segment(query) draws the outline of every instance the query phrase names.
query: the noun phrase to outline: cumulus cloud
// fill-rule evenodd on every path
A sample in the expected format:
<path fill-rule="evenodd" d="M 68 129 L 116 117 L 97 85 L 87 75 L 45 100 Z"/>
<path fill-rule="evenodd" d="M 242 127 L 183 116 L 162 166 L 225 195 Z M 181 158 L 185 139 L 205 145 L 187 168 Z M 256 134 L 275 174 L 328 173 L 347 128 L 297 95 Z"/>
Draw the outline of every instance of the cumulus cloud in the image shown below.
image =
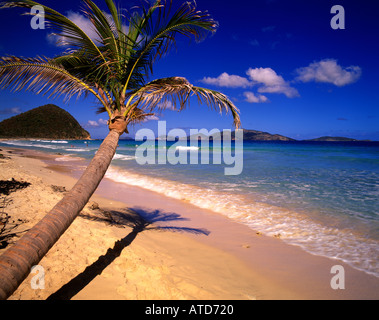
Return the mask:
<path fill-rule="evenodd" d="M 10 108 L 0 109 L 0 115 L 5 115 L 20 114 L 22 112 L 20 107 L 12 107 L 14 108 Z"/>
<path fill-rule="evenodd" d="M 98 122 L 99 125 L 108 125 L 108 121 L 103 119 L 99 119 Z"/>
<path fill-rule="evenodd" d="M 93 25 L 90 20 L 81 14 L 75 12 L 69 11 L 67 15 L 67 18 L 74 22 L 77 26 L 83 30 L 92 40 L 94 40 L 98 39 L 98 35 L 94 29 Z"/>
<path fill-rule="evenodd" d="M 168 100 L 169 101 L 165 101 L 157 104 L 157 107 L 162 109 L 174 111 L 178 111 L 177 110 L 173 104 L 172 101 Z"/>
<path fill-rule="evenodd" d="M 144 122 L 150 121 L 153 120 L 160 120 L 158 119 L 160 118 L 155 115 L 152 115 L 145 117 L 143 121 Z"/>
<path fill-rule="evenodd" d="M 204 84 L 214 85 L 222 87 L 235 88 L 244 88 L 248 87 L 252 85 L 249 81 L 249 80 L 243 77 L 236 75 L 229 75 L 229 74 L 225 72 L 216 78 L 206 77 L 201 80 L 201 82 L 206 83 Z"/>
<path fill-rule="evenodd" d="M 256 86 L 258 87 L 257 91 L 260 93 L 270 93 L 283 94 L 290 98 L 299 96 L 298 90 L 290 86 L 289 82 L 285 81 L 282 76 L 279 76 L 272 68 L 249 68 L 246 73 L 249 78 L 243 77 L 236 75 L 230 75 L 225 72 L 216 78 L 206 77 L 201 80 L 200 81 L 209 85 L 213 85 L 221 87 L 236 88 L 246 88 Z M 263 95 L 256 95 L 251 92 L 245 92 L 244 95 L 247 101 L 254 103 L 261 102 L 266 102 L 269 100 Z"/>
<path fill-rule="evenodd" d="M 361 74 L 361 68 L 358 66 L 351 66 L 344 68 L 337 64 L 337 61 L 333 59 L 325 59 L 318 62 L 311 63 L 308 67 L 298 68 L 296 71 L 298 75 L 296 79 L 297 81 L 306 82 L 312 82 L 310 81 L 318 82 L 331 83 L 339 87 L 356 82 L 360 78 Z"/>
<path fill-rule="evenodd" d="M 246 72 L 252 82 L 255 84 L 262 85 L 258 88 L 258 92 L 263 93 L 276 93 L 281 94 L 279 93 L 285 94 L 288 98 L 292 98 L 300 95 L 297 90 L 289 85 L 289 83 L 284 80 L 283 77 L 278 75 L 273 69 L 269 68 L 249 68 L 247 72 Z"/>
<path fill-rule="evenodd" d="M 256 39 L 249 41 L 249 44 L 253 46 L 258 47 L 260 46 L 260 44 L 257 39 Z"/>
<path fill-rule="evenodd" d="M 262 95 L 256 95 L 252 92 L 244 92 L 243 95 L 244 95 L 246 99 L 244 100 L 250 103 L 261 103 L 268 102 L 268 98 L 266 96 Z"/>
<path fill-rule="evenodd" d="M 98 127 L 101 125 L 96 121 L 89 120 L 85 126 L 87 128 L 93 128 Z"/>
<path fill-rule="evenodd" d="M 107 120 L 101 119 L 97 120 L 99 121 L 90 120 L 84 125 L 82 126 L 85 128 L 96 128 L 107 125 L 108 124 Z"/>
<path fill-rule="evenodd" d="M 263 27 L 261 28 L 262 32 L 271 32 L 275 30 L 276 28 L 276 26 L 271 25 L 269 26 Z"/>

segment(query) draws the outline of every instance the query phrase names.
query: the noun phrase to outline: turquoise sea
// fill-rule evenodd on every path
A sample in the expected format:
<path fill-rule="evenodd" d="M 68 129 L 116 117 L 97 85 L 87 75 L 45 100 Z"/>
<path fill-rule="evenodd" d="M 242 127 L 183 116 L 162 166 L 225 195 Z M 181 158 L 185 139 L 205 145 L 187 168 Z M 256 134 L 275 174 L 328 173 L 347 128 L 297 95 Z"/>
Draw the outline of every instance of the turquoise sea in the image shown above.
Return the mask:
<path fill-rule="evenodd" d="M 121 140 L 116 154 L 106 175 L 110 180 L 137 186 L 158 192 L 169 197 L 185 200 L 197 206 L 210 209 L 233 219 L 267 235 L 279 235 L 285 242 L 299 246 L 311 253 L 332 258 L 338 258 L 356 268 L 379 277 L 379 142 L 244 142 L 243 151 L 243 170 L 240 175 L 230 176 L 224 175 L 224 164 L 212 164 L 212 155 L 210 164 L 150 164 L 142 165 L 138 164 L 135 157 L 137 148 L 143 142 L 127 141 Z M 0 145 L 27 148 L 55 154 L 58 162 L 68 161 L 74 157 L 88 159 L 92 158 L 101 142 L 97 140 L 86 141 L 80 140 L 71 141 L 55 140 L 9 140 L 0 141 Z M 166 148 L 157 148 L 156 153 L 165 153 L 173 143 L 167 142 Z M 211 155 L 221 151 L 210 144 Z"/>

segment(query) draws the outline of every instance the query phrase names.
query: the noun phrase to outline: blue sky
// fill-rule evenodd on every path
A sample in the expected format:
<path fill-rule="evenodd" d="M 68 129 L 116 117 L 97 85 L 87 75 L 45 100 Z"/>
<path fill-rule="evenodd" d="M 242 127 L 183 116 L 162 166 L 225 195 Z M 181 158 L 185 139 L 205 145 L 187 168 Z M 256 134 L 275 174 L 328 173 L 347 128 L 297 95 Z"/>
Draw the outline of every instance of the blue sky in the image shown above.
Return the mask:
<path fill-rule="evenodd" d="M 243 128 L 277 133 L 297 139 L 306 139 L 327 135 L 379 140 L 379 2 L 371 0 L 354 1 L 342 0 L 239 0 L 231 1 L 209 0 L 197 0 L 198 9 L 208 11 L 220 25 L 216 33 L 200 43 L 190 42 L 186 39 L 179 39 L 176 50 L 157 62 L 151 80 L 168 76 L 183 76 L 195 85 L 219 90 L 229 96 L 240 110 Z M 33 30 L 30 26 L 30 17 L 19 15 L 24 11 L 17 9 L 0 10 L 0 55 L 8 54 L 29 57 L 40 55 L 51 57 L 60 53 L 63 49 L 55 45 L 48 36 L 49 30 Z M 90 95 L 86 100 L 73 98 L 66 104 L 60 99 L 50 100 L 43 96 L 36 96 L 29 92 L 14 93 L 2 90 L 0 94 L 0 120 L 47 103 L 54 103 L 70 112 L 91 134 L 92 138 L 102 138 L 108 133 L 105 124 L 106 114 L 95 115 L 95 101 Z M 199 104 L 194 100 L 189 108 L 179 113 L 168 110 L 157 117 L 167 121 L 167 128 L 227 129 L 232 127 L 231 115 L 221 115 Z M 77 18 L 80 10 L 79 1 L 40 1 L 69 16 Z M 334 30 L 331 26 L 331 20 L 336 14 L 330 13 L 333 5 L 342 5 L 345 12 L 345 29 Z M 129 129 L 133 136 L 136 130 L 145 127 L 156 130 L 158 120 L 151 120 Z M 129 8 L 138 2 L 130 0 L 118 0 L 122 7 Z M 106 8 L 102 0 L 94 0 L 101 8 Z"/>

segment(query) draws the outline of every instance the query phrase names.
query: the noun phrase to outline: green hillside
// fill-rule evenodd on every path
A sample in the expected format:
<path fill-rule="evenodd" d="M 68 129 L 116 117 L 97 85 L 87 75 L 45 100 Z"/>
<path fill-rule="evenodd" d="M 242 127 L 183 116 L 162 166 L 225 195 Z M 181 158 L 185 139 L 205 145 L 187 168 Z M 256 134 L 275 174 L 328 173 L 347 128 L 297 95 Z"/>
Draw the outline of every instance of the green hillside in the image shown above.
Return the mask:
<path fill-rule="evenodd" d="M 31 138 L 54 139 L 90 139 L 90 134 L 82 128 L 75 118 L 70 113 L 55 105 L 51 104 L 47 104 L 12 117 L 1 122 L 0 123 L 0 138 Z"/>

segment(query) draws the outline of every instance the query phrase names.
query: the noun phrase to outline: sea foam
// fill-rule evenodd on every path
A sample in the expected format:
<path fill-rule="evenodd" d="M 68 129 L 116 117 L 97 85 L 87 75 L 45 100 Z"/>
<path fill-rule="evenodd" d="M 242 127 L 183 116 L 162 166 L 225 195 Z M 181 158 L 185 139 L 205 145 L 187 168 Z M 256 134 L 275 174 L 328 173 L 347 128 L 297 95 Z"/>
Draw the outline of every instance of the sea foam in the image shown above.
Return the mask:
<path fill-rule="evenodd" d="M 298 246 L 313 254 L 339 259 L 356 268 L 379 277 L 379 245 L 378 241 L 367 239 L 349 230 L 342 230 L 320 224 L 297 212 L 253 200 L 241 194 L 229 193 L 227 188 L 222 192 L 196 186 L 130 172 L 112 165 L 108 170 L 105 177 L 114 181 L 144 188 L 172 198 L 183 200 L 201 208 L 208 209 L 226 216 L 268 236 L 275 236 L 290 244 Z M 233 183 L 229 187 L 233 190 Z"/>
<path fill-rule="evenodd" d="M 113 158 L 113 160 L 125 160 L 123 161 L 130 160 L 134 160 L 135 158 L 135 156 L 125 155 L 119 154 L 115 154 Z"/>

